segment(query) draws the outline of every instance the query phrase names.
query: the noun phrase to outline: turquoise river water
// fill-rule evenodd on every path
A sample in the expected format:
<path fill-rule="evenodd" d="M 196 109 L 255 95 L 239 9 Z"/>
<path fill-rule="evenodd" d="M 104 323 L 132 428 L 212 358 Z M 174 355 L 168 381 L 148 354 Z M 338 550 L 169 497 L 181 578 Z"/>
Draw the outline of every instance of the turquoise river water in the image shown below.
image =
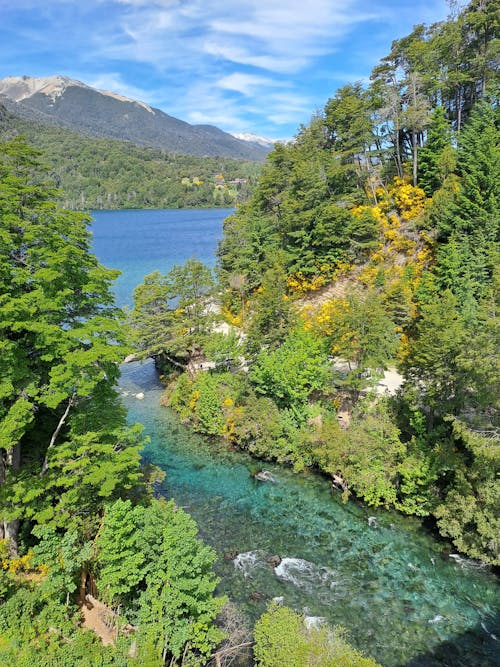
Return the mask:
<path fill-rule="evenodd" d="M 251 475 L 260 463 L 242 453 L 229 451 L 219 444 L 192 434 L 168 411 L 160 406 L 161 388 L 152 362 L 134 363 L 123 366 L 120 389 L 131 420 L 143 423 L 151 441 L 144 451 L 145 458 L 163 468 L 168 473 L 161 492 L 187 510 L 197 520 L 201 535 L 219 554 L 217 569 L 221 582 L 218 589 L 228 595 L 252 621 L 261 614 L 272 597 L 282 597 L 285 603 L 315 619 L 321 618 L 348 628 L 350 641 L 387 667 L 491 667 L 499 663 L 498 592 L 496 576 L 487 568 L 452 553 L 451 557 L 443 558 L 444 543 L 434 538 L 417 520 L 389 512 L 372 510 L 354 502 L 344 504 L 332 493 L 326 480 L 313 473 L 294 475 L 289 470 L 266 463 L 264 467 L 274 475 L 276 483 L 256 482 Z M 95 252 L 106 265 L 123 270 L 116 294 L 120 305 L 131 303 L 130 294 L 143 275 L 156 267 L 163 271 L 193 255 L 213 264 L 216 241 L 221 234 L 222 219 L 231 211 L 221 209 L 210 211 L 140 211 L 96 212 L 93 228 Z M 276 554 L 283 560 L 276 568 L 268 560 Z M 234 559 L 225 558 L 230 551 L 240 554 Z"/>

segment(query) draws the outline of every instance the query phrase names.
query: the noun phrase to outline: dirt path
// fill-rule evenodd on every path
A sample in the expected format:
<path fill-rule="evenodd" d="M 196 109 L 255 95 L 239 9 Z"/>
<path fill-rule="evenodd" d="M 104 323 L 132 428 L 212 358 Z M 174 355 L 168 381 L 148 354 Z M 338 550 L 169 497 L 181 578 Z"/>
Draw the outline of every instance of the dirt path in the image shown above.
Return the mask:
<path fill-rule="evenodd" d="M 92 631 L 100 638 L 104 646 L 110 645 L 114 644 L 116 637 L 116 629 L 114 626 L 114 612 L 105 605 L 90 595 L 87 595 L 85 602 L 81 608 L 83 619 L 83 627 Z"/>

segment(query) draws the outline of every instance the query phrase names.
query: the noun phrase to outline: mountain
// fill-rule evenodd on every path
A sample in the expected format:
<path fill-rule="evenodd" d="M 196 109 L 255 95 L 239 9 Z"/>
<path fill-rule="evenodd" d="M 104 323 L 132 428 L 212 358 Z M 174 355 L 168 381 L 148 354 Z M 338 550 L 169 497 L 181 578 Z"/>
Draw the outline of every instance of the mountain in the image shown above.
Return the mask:
<path fill-rule="evenodd" d="M 272 146 L 255 140 L 243 140 L 210 125 L 192 125 L 169 115 L 140 101 L 135 100 L 107 91 L 98 90 L 76 80 L 61 76 L 41 78 L 11 76 L 0 80 L 0 100 L 10 111 L 19 116 L 47 124 L 65 127 L 90 136 L 120 139 L 143 145 L 150 146 L 186 155 L 231 157 L 258 161 L 263 159 Z"/>
<path fill-rule="evenodd" d="M 253 134 L 249 133 L 232 133 L 232 136 L 238 139 L 243 141 L 257 144 L 265 147 L 271 150 L 276 142 L 276 141 L 272 139 L 258 135 Z"/>
<path fill-rule="evenodd" d="M 54 182 L 58 184 L 61 206 L 71 209 L 165 208 L 231 206 L 246 200 L 262 166 L 261 162 L 221 156 L 183 155 L 153 147 L 136 145 L 123 140 L 85 135 L 69 128 L 17 116 L 6 109 L 0 101 L 0 143 L 22 135 L 32 147 L 39 150 Z"/>

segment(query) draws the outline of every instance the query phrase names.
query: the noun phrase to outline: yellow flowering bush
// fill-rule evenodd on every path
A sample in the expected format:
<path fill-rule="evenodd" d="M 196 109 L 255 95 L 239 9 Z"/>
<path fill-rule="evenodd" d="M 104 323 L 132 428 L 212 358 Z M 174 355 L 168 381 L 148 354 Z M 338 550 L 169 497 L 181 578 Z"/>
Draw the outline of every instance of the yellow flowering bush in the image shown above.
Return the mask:
<path fill-rule="evenodd" d="M 311 291 L 316 291 L 322 287 L 326 282 L 326 276 L 322 274 L 317 275 L 311 278 L 306 277 L 300 271 L 288 277 L 287 282 L 287 286 L 289 291 L 295 294 L 304 294 Z"/>
<path fill-rule="evenodd" d="M 195 410 L 196 406 L 197 403 L 200 397 L 200 391 L 198 390 L 194 390 L 191 395 L 191 397 L 189 403 L 189 408 L 193 411 Z"/>
<path fill-rule="evenodd" d="M 230 324 L 238 328 L 241 328 L 243 324 L 243 312 L 241 311 L 236 314 L 232 313 L 229 309 L 225 308 L 222 311 L 222 315 L 225 321 Z"/>
<path fill-rule="evenodd" d="M 425 192 L 417 186 L 414 186 L 399 177 L 395 177 L 393 186 L 389 189 L 389 193 L 394 200 L 402 219 L 406 221 L 417 218 L 423 211 L 425 206 L 426 198 Z"/>

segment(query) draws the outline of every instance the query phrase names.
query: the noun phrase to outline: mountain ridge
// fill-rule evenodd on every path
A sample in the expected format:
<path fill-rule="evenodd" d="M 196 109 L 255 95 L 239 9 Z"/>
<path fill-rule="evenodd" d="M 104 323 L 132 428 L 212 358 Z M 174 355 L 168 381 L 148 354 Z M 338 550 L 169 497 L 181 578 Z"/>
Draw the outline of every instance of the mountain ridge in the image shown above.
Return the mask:
<path fill-rule="evenodd" d="M 18 77 L 10 76 L 0 80 L 0 99 L 11 112 L 24 118 L 68 128 L 87 135 L 125 140 L 140 145 L 155 147 L 181 154 L 201 156 L 219 156 L 261 161 L 273 146 L 259 142 L 240 139 L 212 125 L 191 125 L 143 102 L 108 91 L 99 90 L 77 80 L 59 75 L 39 78 L 26 76 Z"/>

